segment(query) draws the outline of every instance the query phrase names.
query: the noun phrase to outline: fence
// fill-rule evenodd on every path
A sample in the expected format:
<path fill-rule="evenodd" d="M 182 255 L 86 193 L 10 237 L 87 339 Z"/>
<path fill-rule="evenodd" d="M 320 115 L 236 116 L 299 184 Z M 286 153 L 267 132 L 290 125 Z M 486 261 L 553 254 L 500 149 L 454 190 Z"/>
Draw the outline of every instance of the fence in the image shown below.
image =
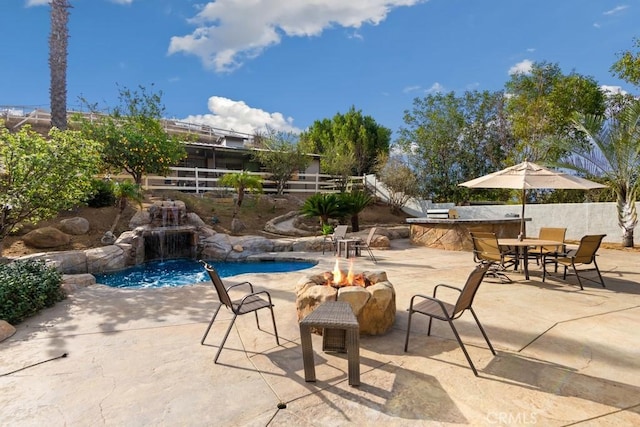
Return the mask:
<path fill-rule="evenodd" d="M 229 192 L 235 189 L 220 185 L 219 181 L 223 175 L 231 173 L 238 173 L 238 170 L 177 167 L 170 167 L 172 172 L 169 176 L 148 175 L 143 178 L 142 187 L 146 190 L 177 190 L 199 194 L 209 192 Z M 310 194 L 339 192 L 342 185 L 342 179 L 333 175 L 314 173 L 298 173 L 285 183 L 284 193 L 305 193 Z M 277 182 L 270 179 L 271 173 L 248 172 L 262 178 L 263 192 L 268 193 L 277 193 Z M 347 191 L 363 188 L 363 177 L 352 176 L 347 179 L 346 186 Z M 117 175 L 109 177 L 118 180 L 130 179 L 130 175 Z"/>

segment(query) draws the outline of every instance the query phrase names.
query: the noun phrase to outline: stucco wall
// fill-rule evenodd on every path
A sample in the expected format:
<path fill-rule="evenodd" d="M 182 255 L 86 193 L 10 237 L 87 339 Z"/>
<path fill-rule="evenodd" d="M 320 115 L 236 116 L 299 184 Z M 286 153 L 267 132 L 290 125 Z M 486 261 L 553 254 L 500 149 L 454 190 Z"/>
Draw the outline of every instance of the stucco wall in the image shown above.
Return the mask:
<path fill-rule="evenodd" d="M 618 226 L 616 204 L 612 202 L 610 203 L 544 204 L 535 204 L 527 205 L 525 211 L 525 218 L 531 218 L 526 223 L 526 231 L 528 236 L 537 236 L 539 231 L 540 227 L 567 227 L 566 239 L 571 240 L 579 240 L 584 234 L 606 234 L 604 242 L 620 243 L 622 239 L 622 229 Z M 521 215 L 521 205 L 487 205 L 485 206 L 455 206 L 460 218 L 476 219 L 493 218 L 504 218 L 507 214 L 514 215 Z M 638 226 L 634 231 L 638 239 Z M 640 209 L 637 203 L 635 208 Z"/>

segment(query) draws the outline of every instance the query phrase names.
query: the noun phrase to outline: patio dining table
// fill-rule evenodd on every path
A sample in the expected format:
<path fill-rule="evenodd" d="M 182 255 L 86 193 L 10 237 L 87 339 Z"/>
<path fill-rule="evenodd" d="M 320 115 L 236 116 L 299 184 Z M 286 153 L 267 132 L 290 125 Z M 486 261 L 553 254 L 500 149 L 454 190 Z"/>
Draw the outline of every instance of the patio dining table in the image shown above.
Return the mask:
<path fill-rule="evenodd" d="M 529 281 L 528 258 L 528 251 L 529 247 L 538 246 L 554 246 L 559 249 L 564 245 L 564 242 L 532 238 L 525 238 L 521 239 L 515 238 L 498 238 L 498 245 L 501 246 L 515 247 L 516 251 L 516 256 L 518 261 L 516 265 L 518 265 L 522 259 L 523 264 L 523 268 L 525 275 L 525 279 Z"/>

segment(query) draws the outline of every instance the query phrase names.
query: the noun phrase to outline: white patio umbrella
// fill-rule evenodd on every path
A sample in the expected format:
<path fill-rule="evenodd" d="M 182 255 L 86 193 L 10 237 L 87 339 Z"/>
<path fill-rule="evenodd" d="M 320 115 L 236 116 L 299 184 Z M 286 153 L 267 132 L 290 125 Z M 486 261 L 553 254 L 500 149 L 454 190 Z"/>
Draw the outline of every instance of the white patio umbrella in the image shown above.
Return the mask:
<path fill-rule="evenodd" d="M 525 161 L 524 162 L 484 176 L 459 184 L 461 186 L 472 188 L 493 188 L 516 189 L 522 190 L 522 210 L 521 217 L 520 234 L 524 236 L 526 194 L 526 190 L 531 189 L 578 189 L 587 190 L 599 188 L 606 188 L 607 186 L 585 179 L 560 172 L 548 169 L 531 162 Z"/>

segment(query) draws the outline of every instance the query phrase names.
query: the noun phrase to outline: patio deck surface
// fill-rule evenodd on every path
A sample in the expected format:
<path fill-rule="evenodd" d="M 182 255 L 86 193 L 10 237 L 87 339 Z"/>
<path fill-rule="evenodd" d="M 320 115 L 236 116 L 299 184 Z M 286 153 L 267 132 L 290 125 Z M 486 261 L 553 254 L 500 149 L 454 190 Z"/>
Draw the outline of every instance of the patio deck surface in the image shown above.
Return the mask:
<path fill-rule="evenodd" d="M 408 240 L 394 240 L 390 251 L 375 251 L 377 266 L 364 257 L 356 259 L 356 270 L 385 270 L 396 291 L 397 317 L 393 330 L 378 336 L 360 337 L 361 386 L 348 386 L 346 354 L 322 353 L 320 336 L 313 336 L 317 383 L 305 383 L 295 304 L 295 283 L 310 272 L 241 275 L 272 295 L 282 345 L 276 346 L 268 311 L 260 311 L 262 331 L 256 330 L 254 316 L 242 316 L 237 320 L 218 362 L 212 363 L 217 348 L 199 344 L 217 299 L 211 286 L 204 284 L 171 289 L 119 290 L 97 285 L 75 291 L 68 299 L 17 326 L 18 332 L 0 345 L 0 426 L 176 426 L 216 426 L 519 425 L 565 426 L 640 425 L 640 253 L 600 249 L 598 261 L 608 288 L 589 282 L 581 292 L 574 279 L 541 281 L 541 271 L 533 263 L 529 282 L 519 272 L 508 272 L 514 283 L 503 285 L 487 277 L 476 295 L 474 307 L 498 354 L 493 357 L 469 313 L 455 323 L 481 376 L 475 378 L 447 324 L 435 320 L 431 337 L 426 336 L 427 317 L 415 317 L 408 354 L 403 349 L 409 299 L 415 293 L 430 294 L 438 282 L 461 286 L 474 265 L 471 254 L 410 246 Z M 222 309 L 206 342 L 217 346 L 232 315 Z M 312 253 L 320 262 L 313 272 L 332 270 L 335 257 Z"/>

